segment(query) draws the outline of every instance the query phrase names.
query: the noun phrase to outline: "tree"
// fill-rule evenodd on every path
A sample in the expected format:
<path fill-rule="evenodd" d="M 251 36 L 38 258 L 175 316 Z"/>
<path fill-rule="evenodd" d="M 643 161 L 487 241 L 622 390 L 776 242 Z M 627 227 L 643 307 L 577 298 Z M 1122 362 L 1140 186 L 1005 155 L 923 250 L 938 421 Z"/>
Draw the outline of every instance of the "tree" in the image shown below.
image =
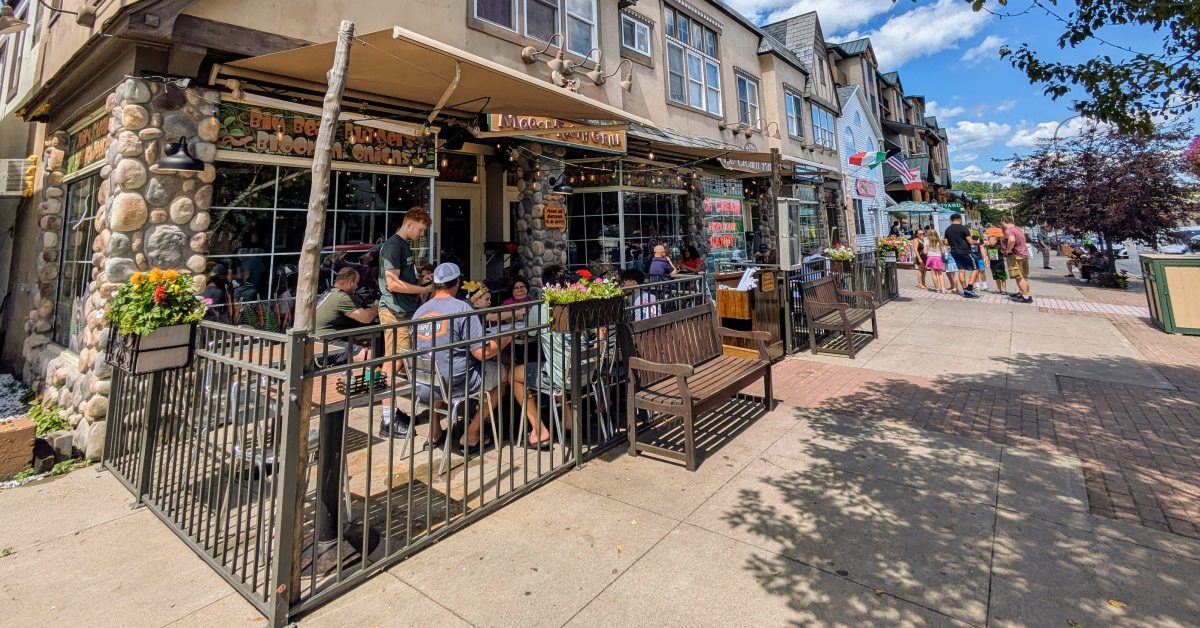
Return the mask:
<path fill-rule="evenodd" d="M 1113 55 L 1105 54 L 1077 63 L 1064 63 L 1047 59 L 1046 54 L 1023 43 L 1015 49 L 1005 46 L 999 54 L 1026 75 L 1032 84 L 1043 84 L 1043 92 L 1055 100 L 1068 96 L 1075 87 L 1081 89 L 1087 97 L 1073 101 L 1075 110 L 1086 117 L 1115 124 L 1124 132 L 1151 133 L 1155 116 L 1175 117 L 1200 107 L 1200 3 L 1193 0 L 1074 0 L 1074 9 L 1061 10 L 1057 0 L 1033 0 L 1029 8 L 1017 13 L 1002 13 L 989 8 L 990 0 L 967 0 L 976 11 L 987 11 L 1003 17 L 1013 17 L 1027 13 L 1042 13 L 1062 23 L 1063 31 L 1056 42 L 1059 49 L 1076 48 L 1085 43 L 1096 43 L 1112 51 Z M 1161 46 L 1138 50 L 1111 42 L 1101 35 L 1105 29 L 1131 30 L 1138 27 L 1161 35 Z M 1008 0 L 995 0 L 994 4 L 1006 5 Z"/>
<path fill-rule="evenodd" d="M 979 200 L 977 207 L 979 211 L 981 223 L 985 225 L 999 225 L 1004 217 L 1009 215 L 1009 211 L 1002 208 L 1019 198 L 1023 186 L 1019 184 L 1004 184 L 993 182 L 971 181 L 956 181 L 955 189 L 962 191 Z"/>
<path fill-rule="evenodd" d="M 1154 245 L 1162 232 L 1176 226 L 1196 210 L 1195 188 L 1180 176 L 1181 145 L 1189 138 L 1190 129 L 1184 125 L 1154 127 L 1149 134 L 1123 133 L 1114 127 L 1089 125 L 1078 136 L 1057 141 L 1045 140 L 1033 154 L 1015 160 L 1011 169 L 1015 176 L 1030 184 L 1019 199 L 1016 208 L 1018 219 L 1028 222 L 1045 223 L 1075 234 L 1095 233 L 1101 235 L 1109 261 L 1113 259 L 1111 246 L 1114 241 L 1135 240 L 1148 245 Z"/>

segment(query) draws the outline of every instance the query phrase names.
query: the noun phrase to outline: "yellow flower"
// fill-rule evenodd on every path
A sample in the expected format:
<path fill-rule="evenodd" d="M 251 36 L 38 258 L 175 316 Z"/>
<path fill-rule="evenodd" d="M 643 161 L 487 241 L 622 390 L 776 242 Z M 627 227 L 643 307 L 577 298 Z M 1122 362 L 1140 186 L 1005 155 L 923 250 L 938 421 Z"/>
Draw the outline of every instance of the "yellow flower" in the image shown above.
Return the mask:
<path fill-rule="evenodd" d="M 179 278 L 180 274 L 174 270 L 168 270 L 163 273 L 163 279 L 167 281 L 173 281 Z"/>
<path fill-rule="evenodd" d="M 132 275 L 130 282 L 135 285 L 140 285 L 144 281 L 146 277 L 144 272 L 137 272 Z"/>
<path fill-rule="evenodd" d="M 155 268 L 150 271 L 149 276 L 149 280 L 153 283 L 160 283 L 163 279 L 163 272 L 159 268 Z"/>

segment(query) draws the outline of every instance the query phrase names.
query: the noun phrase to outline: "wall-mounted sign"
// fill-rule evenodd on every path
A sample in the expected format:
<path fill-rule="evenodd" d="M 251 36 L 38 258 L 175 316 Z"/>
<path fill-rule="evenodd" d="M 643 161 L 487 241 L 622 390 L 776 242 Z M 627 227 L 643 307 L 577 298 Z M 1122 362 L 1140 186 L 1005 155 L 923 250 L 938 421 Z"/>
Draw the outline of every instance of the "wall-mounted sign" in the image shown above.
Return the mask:
<path fill-rule="evenodd" d="M 543 224 L 546 229 L 566 229 L 566 220 L 565 207 L 560 204 L 556 205 L 545 205 L 543 212 Z"/>
<path fill-rule="evenodd" d="M 771 164 L 764 162 L 755 162 L 722 158 L 718 158 L 719 163 L 727 170 L 752 173 L 769 173 L 771 169 Z"/>
<path fill-rule="evenodd" d="M 961 212 L 963 209 L 963 204 L 960 202 L 942 202 L 937 205 L 939 212 Z"/>
<path fill-rule="evenodd" d="M 860 197 L 874 198 L 877 194 L 877 188 L 875 182 L 867 179 L 855 178 L 855 191 Z"/>
<path fill-rule="evenodd" d="M 626 130 L 600 130 L 568 121 L 537 116 L 502 114 L 489 114 L 488 119 L 488 130 L 492 132 L 511 133 L 515 136 L 533 140 L 582 147 L 597 151 L 622 154 L 626 152 Z M 538 132 L 537 136 L 531 137 L 519 135 L 521 131 Z M 543 133 L 561 128 L 561 132 L 547 134 Z"/>
<path fill-rule="evenodd" d="M 217 144 L 221 149 L 266 155 L 311 158 L 315 149 L 321 116 L 243 103 L 221 103 L 218 114 L 221 124 L 221 131 Z M 343 120 L 336 127 L 332 156 L 334 160 L 387 166 L 433 168 L 435 155 L 434 137 L 417 137 L 394 131 Z"/>
<path fill-rule="evenodd" d="M 94 164 L 105 160 L 108 147 L 111 140 L 109 133 L 109 117 L 101 114 L 99 117 L 74 133 L 70 134 L 68 153 L 65 162 L 65 173 L 70 174 Z"/>
<path fill-rule="evenodd" d="M 761 292 L 768 293 L 776 292 L 776 280 L 774 272 L 769 270 L 760 273 L 759 277 L 760 281 L 760 288 Z"/>

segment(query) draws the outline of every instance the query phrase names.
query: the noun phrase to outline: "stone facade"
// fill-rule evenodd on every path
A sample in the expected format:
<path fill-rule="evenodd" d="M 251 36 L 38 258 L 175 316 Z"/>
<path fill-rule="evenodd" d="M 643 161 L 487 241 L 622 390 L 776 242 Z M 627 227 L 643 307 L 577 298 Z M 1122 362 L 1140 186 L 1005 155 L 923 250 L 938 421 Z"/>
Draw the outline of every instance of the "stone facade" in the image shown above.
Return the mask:
<path fill-rule="evenodd" d="M 209 212 L 213 197 L 214 165 L 219 124 L 215 117 L 218 94 L 213 90 L 180 89 L 173 85 L 130 78 L 106 98 L 110 141 L 97 192 L 91 280 L 84 293 L 84 327 L 80 334 L 78 355 L 51 349 L 49 334 L 52 328 L 59 265 L 65 189 L 63 167 L 67 136 L 58 133 L 46 142 L 42 201 L 38 207 L 41 243 L 36 304 L 26 323 L 26 381 L 45 397 L 58 402 L 75 431 L 74 446 L 82 451 L 93 451 L 102 440 L 112 373 L 104 358 L 110 332 L 104 322 L 105 300 L 135 273 L 156 267 L 196 273 L 196 289 L 202 291 L 207 263 Z M 155 164 L 163 154 L 164 143 L 186 135 L 192 155 L 207 163 L 203 173 L 160 172 Z"/>
<path fill-rule="evenodd" d="M 543 267 L 553 264 L 567 265 L 568 231 L 564 229 L 546 229 L 543 222 L 543 212 L 548 201 L 555 201 L 550 184 L 551 177 L 557 182 L 564 176 L 562 160 L 566 153 L 565 148 L 533 143 L 524 146 L 528 153 L 523 151 L 516 161 L 518 172 L 517 187 L 520 197 L 517 220 L 517 241 L 521 272 L 526 276 L 534 288 L 540 288 Z M 529 155 L 546 155 L 545 160 Z M 557 202 L 565 202 L 565 198 L 559 197 Z"/>

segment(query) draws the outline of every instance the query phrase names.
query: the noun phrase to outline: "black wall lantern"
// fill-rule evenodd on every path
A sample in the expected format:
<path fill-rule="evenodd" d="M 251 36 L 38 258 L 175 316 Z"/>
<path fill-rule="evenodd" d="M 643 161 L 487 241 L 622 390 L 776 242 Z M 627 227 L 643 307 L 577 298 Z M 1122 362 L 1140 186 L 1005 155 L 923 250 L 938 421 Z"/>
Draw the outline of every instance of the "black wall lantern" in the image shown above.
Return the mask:
<path fill-rule="evenodd" d="M 188 148 L 186 137 L 180 137 L 179 142 L 168 144 L 164 150 L 165 156 L 159 159 L 156 165 L 160 171 L 175 171 L 202 172 L 205 168 L 204 162 L 192 156 Z"/>

